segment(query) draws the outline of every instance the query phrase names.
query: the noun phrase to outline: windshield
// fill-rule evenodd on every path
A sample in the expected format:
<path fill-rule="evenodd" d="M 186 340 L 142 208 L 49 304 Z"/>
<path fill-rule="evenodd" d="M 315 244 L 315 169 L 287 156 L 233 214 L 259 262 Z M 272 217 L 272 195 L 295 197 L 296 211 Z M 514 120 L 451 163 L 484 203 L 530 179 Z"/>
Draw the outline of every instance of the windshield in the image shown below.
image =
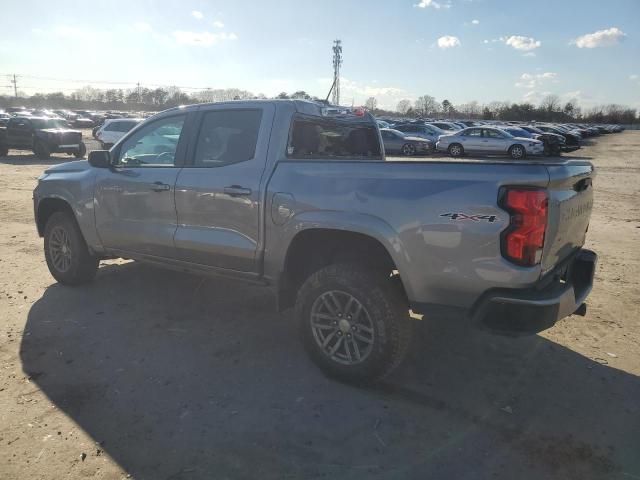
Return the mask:
<path fill-rule="evenodd" d="M 35 129 L 59 129 L 68 128 L 68 124 L 66 121 L 59 119 L 42 119 L 34 118 L 30 120 Z"/>

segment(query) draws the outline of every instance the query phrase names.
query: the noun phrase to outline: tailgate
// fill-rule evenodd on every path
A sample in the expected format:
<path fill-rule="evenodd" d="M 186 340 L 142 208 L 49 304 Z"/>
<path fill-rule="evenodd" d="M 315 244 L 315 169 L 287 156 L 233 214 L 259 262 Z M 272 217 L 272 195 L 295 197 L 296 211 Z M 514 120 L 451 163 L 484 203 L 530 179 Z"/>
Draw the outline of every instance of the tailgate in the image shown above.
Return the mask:
<path fill-rule="evenodd" d="M 593 205 L 593 187 L 592 183 L 595 173 L 593 165 L 588 162 L 570 162 L 560 165 L 547 165 L 550 178 L 549 188 L 549 216 L 542 261 L 542 268 L 544 274 L 584 244 Z"/>

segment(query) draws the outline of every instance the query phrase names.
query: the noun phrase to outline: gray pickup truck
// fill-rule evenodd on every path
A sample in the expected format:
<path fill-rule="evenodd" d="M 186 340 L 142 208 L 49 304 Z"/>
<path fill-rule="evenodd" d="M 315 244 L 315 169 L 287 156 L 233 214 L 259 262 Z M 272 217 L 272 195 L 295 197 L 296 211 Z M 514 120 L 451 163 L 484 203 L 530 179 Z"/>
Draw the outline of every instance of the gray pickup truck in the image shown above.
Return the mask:
<path fill-rule="evenodd" d="M 273 290 L 279 310 L 294 307 L 303 343 L 314 362 L 328 374 L 352 381 L 371 381 L 385 377 L 402 361 L 411 340 L 412 313 L 428 316 L 451 310 L 465 314 L 474 324 L 505 334 L 534 333 L 550 327 L 560 318 L 587 310 L 584 302 L 592 287 L 596 255 L 583 247 L 592 209 L 594 168 L 589 162 L 575 160 L 411 159 L 385 158 L 377 123 L 366 111 L 338 112 L 317 102 L 277 100 L 273 101 L 241 101 L 180 107 L 157 114 L 130 131 L 109 151 L 92 151 L 87 161 L 75 161 L 48 168 L 40 178 L 34 193 L 35 218 L 50 272 L 61 283 L 74 286 L 94 279 L 100 259 L 123 257 L 195 273 L 219 275 L 260 284 Z"/>

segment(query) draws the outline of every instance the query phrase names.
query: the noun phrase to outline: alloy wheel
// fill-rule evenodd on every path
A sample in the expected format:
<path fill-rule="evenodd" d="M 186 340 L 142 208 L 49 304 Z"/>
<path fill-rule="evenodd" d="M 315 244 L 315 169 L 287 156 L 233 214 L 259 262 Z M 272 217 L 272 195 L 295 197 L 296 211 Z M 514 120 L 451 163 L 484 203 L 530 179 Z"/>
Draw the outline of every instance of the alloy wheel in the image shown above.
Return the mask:
<path fill-rule="evenodd" d="M 321 294 L 314 302 L 311 309 L 310 320 L 313 335 L 317 345 L 323 353 L 337 363 L 348 365 L 353 365 L 363 362 L 370 354 L 373 349 L 375 338 L 375 331 L 370 315 L 360 301 L 350 294 L 342 291 L 333 290 Z"/>
<path fill-rule="evenodd" d="M 62 273 L 66 272 L 71 268 L 72 258 L 71 241 L 68 233 L 64 228 L 57 226 L 51 231 L 51 235 L 49 241 L 49 249 L 52 263 L 57 270 Z"/>

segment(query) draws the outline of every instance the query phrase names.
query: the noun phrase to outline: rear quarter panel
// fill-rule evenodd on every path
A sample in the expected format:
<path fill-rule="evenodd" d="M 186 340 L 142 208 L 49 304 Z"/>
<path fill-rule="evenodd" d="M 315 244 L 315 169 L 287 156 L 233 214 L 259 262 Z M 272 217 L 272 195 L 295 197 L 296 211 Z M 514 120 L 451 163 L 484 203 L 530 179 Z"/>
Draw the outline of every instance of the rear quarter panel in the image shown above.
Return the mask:
<path fill-rule="evenodd" d="M 534 283 L 540 277 L 540 267 L 526 268 L 518 267 L 504 260 L 500 251 L 500 233 L 509 224 L 508 214 L 497 206 L 498 190 L 505 185 L 524 185 L 547 186 L 549 178 L 544 165 L 530 164 L 511 165 L 505 162 L 405 162 L 281 161 L 276 167 L 266 193 L 266 229 L 265 276 L 277 277 L 281 272 L 288 246 L 298 232 L 311 228 L 323 228 L 349 230 L 370 235 L 383 244 L 395 262 L 410 300 L 414 302 L 470 307 L 480 294 L 490 287 L 523 287 Z M 289 193 L 291 215 L 284 225 L 276 225 L 269 214 L 275 193 Z M 496 217 L 493 221 L 464 218 L 473 216 Z M 463 213 L 454 220 L 444 214 Z"/>

